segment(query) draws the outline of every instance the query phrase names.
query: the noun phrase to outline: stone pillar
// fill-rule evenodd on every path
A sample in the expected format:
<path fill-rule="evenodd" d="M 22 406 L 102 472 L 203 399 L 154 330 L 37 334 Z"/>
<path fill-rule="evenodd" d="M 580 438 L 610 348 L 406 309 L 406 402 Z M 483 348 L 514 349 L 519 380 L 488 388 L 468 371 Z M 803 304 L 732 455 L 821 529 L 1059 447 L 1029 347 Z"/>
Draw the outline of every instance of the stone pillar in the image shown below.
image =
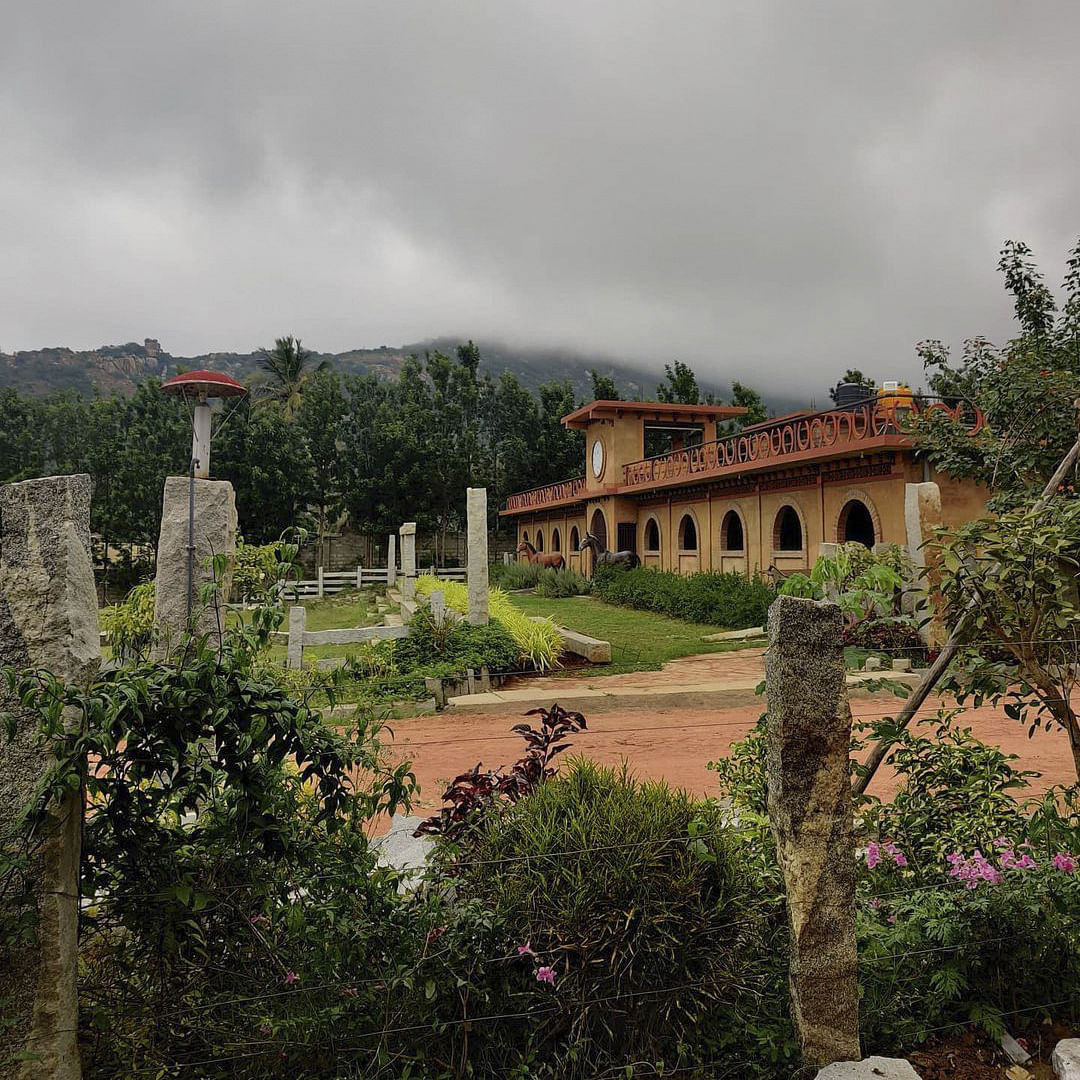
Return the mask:
<path fill-rule="evenodd" d="M 930 597 L 939 586 L 940 578 L 937 553 L 926 548 L 926 543 L 934 539 L 934 530 L 943 524 L 939 486 L 933 482 L 905 484 L 905 521 L 908 553 L 912 561 L 917 579 L 914 583 L 916 594 L 912 612 L 920 626 L 920 634 L 928 646 L 940 648 L 948 636 L 941 619 L 934 616 L 936 608 L 930 601 Z"/>
<path fill-rule="evenodd" d="M 396 582 L 396 535 L 391 533 L 388 538 L 387 561 L 387 585 L 388 589 L 394 587 Z"/>
<path fill-rule="evenodd" d="M 489 622 L 488 599 L 488 542 L 487 519 L 487 493 L 485 488 L 467 488 L 467 577 L 468 599 L 468 622 L 474 625 L 485 625 Z"/>
<path fill-rule="evenodd" d="M 0 487 L 0 665 L 44 668 L 69 684 L 87 686 L 100 665 L 99 621 L 90 549 L 90 476 L 48 477 Z M 35 832 L 26 884 L 35 913 L 33 939 L 10 954 L 0 953 L 0 994 L 7 999 L 2 1012 L 15 1020 L 0 1040 L 0 1075 L 25 1080 L 74 1080 L 81 1074 L 77 1042 L 77 928 L 82 792 L 77 790 L 55 805 Z M 17 727 L 11 741 L 0 734 L 0 850 L 9 850 L 20 842 L 15 822 L 50 763 L 39 737 L 37 715 L 22 711 L 0 682 L 0 710 L 14 712 Z"/>
<path fill-rule="evenodd" d="M 298 669 L 302 668 L 304 644 L 304 635 L 306 631 L 306 608 L 300 604 L 289 608 L 288 640 L 287 645 L 287 667 L 291 669 Z"/>
<path fill-rule="evenodd" d="M 841 642 L 843 622 L 839 606 L 833 604 L 780 595 L 768 612 L 769 649 L 766 655 L 768 809 L 780 864 L 785 879 L 791 940 L 790 981 L 793 1014 L 807 1066 L 859 1059 L 857 960 L 855 933 L 855 858 L 849 761 L 851 726 Z"/>
<path fill-rule="evenodd" d="M 413 599 L 415 595 L 416 578 L 417 574 L 416 561 L 416 522 L 408 522 L 401 525 L 399 530 L 401 546 L 401 568 L 403 577 L 402 594 L 405 599 Z"/>
<path fill-rule="evenodd" d="M 189 477 L 166 477 L 157 558 L 155 586 L 155 627 L 158 637 L 153 652 L 159 658 L 168 655 L 184 645 L 190 632 L 205 637 L 211 649 L 219 648 L 225 623 L 225 607 L 235 555 L 237 524 L 234 490 L 229 482 L 196 478 L 194 486 L 194 516 L 193 601 L 190 627 L 188 620 Z M 214 580 L 214 570 L 209 562 L 217 555 L 226 555 L 227 563 L 220 589 L 215 590 L 208 604 L 202 598 L 203 587 Z"/>
<path fill-rule="evenodd" d="M 445 592 L 442 590 L 434 590 L 430 596 L 430 605 L 432 620 L 435 626 L 441 626 L 445 620 L 446 614 Z"/>

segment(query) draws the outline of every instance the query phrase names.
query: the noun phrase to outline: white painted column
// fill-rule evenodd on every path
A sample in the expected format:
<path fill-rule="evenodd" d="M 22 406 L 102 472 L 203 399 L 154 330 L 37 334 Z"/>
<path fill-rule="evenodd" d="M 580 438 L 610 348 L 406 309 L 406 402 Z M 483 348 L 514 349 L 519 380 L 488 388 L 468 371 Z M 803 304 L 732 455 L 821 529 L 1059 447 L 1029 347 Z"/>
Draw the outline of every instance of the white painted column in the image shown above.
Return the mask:
<path fill-rule="evenodd" d="M 396 582 L 396 535 L 391 533 L 388 538 L 387 561 L 387 584 L 388 588 L 393 588 Z"/>
<path fill-rule="evenodd" d="M 195 461 L 195 477 L 200 478 L 209 478 L 210 472 L 210 449 L 212 416 L 210 406 L 204 402 L 196 405 L 193 411 L 193 434 L 192 457 Z"/>
<path fill-rule="evenodd" d="M 940 575 L 936 553 L 924 546 L 934 538 L 934 529 L 943 525 L 940 490 L 934 481 L 905 485 L 905 519 L 907 547 L 917 578 L 914 614 L 919 625 L 920 635 L 929 646 L 940 647 L 948 637 L 946 629 L 939 618 L 926 619 L 934 610 L 929 601 L 929 594 L 939 585 Z"/>
<path fill-rule="evenodd" d="M 467 488 L 467 562 L 468 622 L 474 625 L 486 625 L 489 620 L 489 613 L 487 493 L 485 488 Z"/>

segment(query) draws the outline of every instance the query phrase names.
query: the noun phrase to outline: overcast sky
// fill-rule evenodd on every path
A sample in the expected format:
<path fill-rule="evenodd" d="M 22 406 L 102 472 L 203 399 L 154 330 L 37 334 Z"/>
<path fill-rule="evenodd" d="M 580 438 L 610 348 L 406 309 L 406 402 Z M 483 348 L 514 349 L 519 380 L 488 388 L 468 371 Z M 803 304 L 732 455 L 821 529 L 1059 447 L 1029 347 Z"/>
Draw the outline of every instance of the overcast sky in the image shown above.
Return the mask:
<path fill-rule="evenodd" d="M 322 351 L 408 342 L 446 334 L 596 350 L 635 361 L 686 360 L 711 379 L 744 378 L 763 388 L 815 388 L 852 364 L 880 378 L 918 375 L 912 345 L 922 337 L 1006 336 L 1012 312 L 994 267 L 1004 238 L 1030 242 L 1055 288 L 1080 227 L 1079 4 L 939 0 L 923 3 L 630 0 L 277 1 L 271 0 L 26 0 L 6 5 L 0 42 L 0 350 L 67 344 L 79 348 L 155 336 L 174 354 L 248 349 L 290 331 Z"/>

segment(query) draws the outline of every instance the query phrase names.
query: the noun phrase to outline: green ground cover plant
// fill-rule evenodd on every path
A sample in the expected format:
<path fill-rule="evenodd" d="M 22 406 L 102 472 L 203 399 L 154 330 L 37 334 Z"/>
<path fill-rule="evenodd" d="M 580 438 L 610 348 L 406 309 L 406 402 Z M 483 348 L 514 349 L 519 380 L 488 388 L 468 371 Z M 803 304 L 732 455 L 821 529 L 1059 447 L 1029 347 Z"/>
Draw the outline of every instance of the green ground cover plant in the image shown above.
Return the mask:
<path fill-rule="evenodd" d="M 490 569 L 492 583 L 507 591 L 533 590 L 539 595 L 553 597 L 588 595 L 592 590 L 592 584 L 590 580 L 575 570 L 565 567 L 559 570 L 527 562 L 515 562 L 507 565 L 499 563 L 493 564 Z"/>
<path fill-rule="evenodd" d="M 645 610 L 698 623 L 710 623 L 734 629 L 763 625 L 769 605 L 776 596 L 772 587 L 761 578 L 747 579 L 743 574 L 707 572 L 686 575 L 647 568 L 628 570 L 599 567 L 593 577 L 593 594 L 607 602 Z"/>
<path fill-rule="evenodd" d="M 557 667 L 563 647 L 562 638 L 555 626 L 549 620 L 535 621 L 528 618 L 513 604 L 505 591 L 493 586 L 489 591 L 489 615 L 500 622 L 518 646 L 520 661 L 540 672 Z M 459 614 L 466 615 L 468 608 L 468 589 L 463 583 L 441 580 L 429 575 L 422 575 L 417 579 L 416 596 L 428 600 L 433 592 L 442 590 L 448 607 Z"/>

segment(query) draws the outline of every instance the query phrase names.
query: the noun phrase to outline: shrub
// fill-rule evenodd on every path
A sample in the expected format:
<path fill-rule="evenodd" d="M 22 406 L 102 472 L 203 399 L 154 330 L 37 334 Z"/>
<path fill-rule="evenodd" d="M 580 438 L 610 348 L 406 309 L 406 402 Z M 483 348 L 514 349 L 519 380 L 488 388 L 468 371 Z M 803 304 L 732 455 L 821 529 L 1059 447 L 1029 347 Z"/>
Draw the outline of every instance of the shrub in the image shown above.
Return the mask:
<path fill-rule="evenodd" d="M 772 905 L 739 870 L 719 809 L 657 782 L 638 783 L 626 772 L 575 759 L 564 772 L 503 812 L 489 815 L 450 869 L 456 902 L 489 913 L 471 926 L 472 964 L 455 966 L 455 975 L 467 983 L 469 1008 L 491 1014 L 533 1012 L 531 1016 L 473 1028 L 468 1036 L 470 1065 L 478 1075 L 524 1075 L 523 1064 L 535 1061 L 535 1077 L 637 1075 L 630 1063 L 648 1061 L 650 1076 L 703 1063 L 743 1063 L 747 1057 L 783 1056 L 792 1050 L 790 1028 L 784 1017 L 783 936 Z M 440 994 L 433 1024 L 460 1018 L 465 992 Z M 747 1053 L 746 1026 L 766 1028 L 772 1045 Z M 463 1033 L 448 1029 L 459 1047 Z M 479 940 L 477 929 L 491 927 Z"/>
<path fill-rule="evenodd" d="M 592 592 L 592 582 L 577 571 L 567 568 L 560 569 L 542 568 L 534 591 L 537 595 L 549 598 L 560 598 L 587 595 Z"/>
<path fill-rule="evenodd" d="M 605 601 L 701 623 L 736 628 L 763 625 L 769 605 L 775 597 L 773 589 L 759 577 L 749 580 L 741 574 L 706 572 L 689 575 L 644 568 L 625 570 L 600 567 L 593 577 L 593 593 Z"/>
<path fill-rule="evenodd" d="M 154 629 L 155 587 L 153 580 L 134 586 L 121 603 L 102 609 L 100 613 L 101 627 L 106 633 L 112 656 L 119 661 L 131 661 L 146 655 L 153 641 Z"/>
<path fill-rule="evenodd" d="M 490 583 L 508 591 L 515 591 L 532 589 L 537 585 L 543 568 L 537 564 L 526 562 L 516 561 L 509 564 L 495 563 L 489 567 Z"/>
<path fill-rule="evenodd" d="M 519 658 L 541 671 L 558 666 L 563 647 L 562 635 L 550 620 L 533 621 L 512 604 L 504 591 L 496 587 L 489 590 L 489 614 L 501 623 L 513 639 L 519 651 Z M 466 614 L 468 607 L 468 590 L 464 584 L 441 580 L 429 575 L 423 575 L 417 578 L 416 595 L 427 599 L 434 591 L 443 591 L 447 606 L 461 614 Z"/>

